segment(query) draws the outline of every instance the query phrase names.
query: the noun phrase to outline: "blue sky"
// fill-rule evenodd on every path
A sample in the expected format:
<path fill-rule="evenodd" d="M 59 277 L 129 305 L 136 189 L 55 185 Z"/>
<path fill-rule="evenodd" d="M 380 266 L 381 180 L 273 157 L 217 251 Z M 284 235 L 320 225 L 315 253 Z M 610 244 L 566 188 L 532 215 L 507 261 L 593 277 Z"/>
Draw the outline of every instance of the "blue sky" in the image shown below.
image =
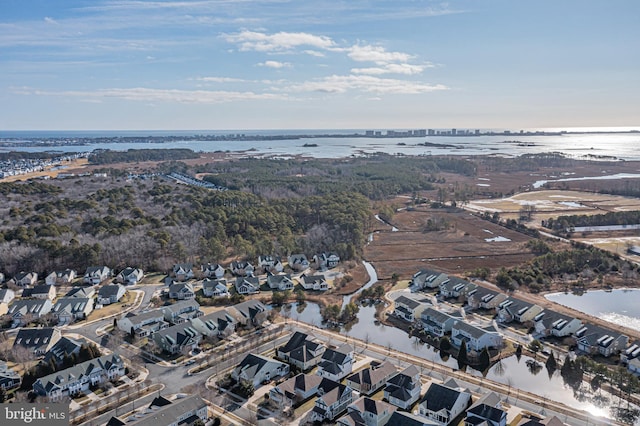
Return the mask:
<path fill-rule="evenodd" d="M 636 0 L 464 0 L 447 2 L 423 0 L 257 0 L 55 0 L 0 0 L 0 130 L 138 129 L 288 129 L 521 128 L 640 125 L 640 2 Z"/>

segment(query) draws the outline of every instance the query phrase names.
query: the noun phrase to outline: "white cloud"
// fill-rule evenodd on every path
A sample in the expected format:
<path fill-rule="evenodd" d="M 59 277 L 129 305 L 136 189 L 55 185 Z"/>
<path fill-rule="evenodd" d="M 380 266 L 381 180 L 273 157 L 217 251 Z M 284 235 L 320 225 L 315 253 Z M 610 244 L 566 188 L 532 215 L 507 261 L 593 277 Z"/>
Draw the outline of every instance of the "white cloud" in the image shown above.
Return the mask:
<path fill-rule="evenodd" d="M 359 62 L 373 62 L 377 64 L 384 64 L 392 62 L 400 62 L 405 63 L 414 57 L 410 54 L 399 52 L 390 52 L 380 46 L 368 45 L 355 45 L 347 49 L 349 57 L 353 60 Z"/>
<path fill-rule="evenodd" d="M 58 22 L 54 19 L 50 17 L 45 17 L 44 20 L 46 23 L 53 24 L 58 24 Z"/>
<path fill-rule="evenodd" d="M 391 74 L 414 75 L 422 73 L 425 68 L 430 68 L 435 67 L 431 64 L 413 65 L 415 64 L 400 63 L 402 64 L 388 64 L 377 67 L 363 68 L 354 68 L 350 70 L 354 74 L 361 74 L 374 75 Z"/>
<path fill-rule="evenodd" d="M 351 90 L 356 90 L 364 92 L 382 94 L 417 94 L 426 93 L 443 90 L 448 90 L 448 87 L 440 84 L 434 85 L 422 82 L 393 79 L 381 78 L 368 75 L 349 75 L 345 76 L 333 75 L 319 80 L 308 81 L 300 84 L 296 84 L 289 87 L 290 91 L 300 92 L 344 93 Z"/>
<path fill-rule="evenodd" d="M 292 66 L 290 63 L 286 62 L 282 62 L 270 60 L 260 63 L 256 64 L 259 66 L 277 69 L 286 68 L 288 68 Z"/>
<path fill-rule="evenodd" d="M 243 82 L 247 82 L 247 80 L 242 79 L 238 78 L 226 77 L 200 77 L 195 80 L 216 83 L 230 83 Z"/>
<path fill-rule="evenodd" d="M 46 91 L 30 88 L 12 88 L 13 93 L 26 95 L 49 96 L 73 98 L 79 98 L 83 101 L 95 101 L 112 98 L 136 101 L 153 102 L 174 102 L 192 104 L 212 104 L 239 101 L 256 100 L 278 100 L 287 99 L 286 95 L 281 94 L 227 91 L 185 90 L 143 88 L 123 88 L 102 89 L 94 91 Z"/>
<path fill-rule="evenodd" d="M 238 44 L 241 51 L 278 52 L 287 51 L 300 46 L 309 46 L 318 49 L 328 49 L 334 47 L 335 43 L 331 38 L 324 36 L 319 36 L 307 33 L 300 32 L 296 33 L 284 32 L 279 32 L 271 35 L 259 32 L 245 30 L 236 34 L 225 34 L 222 36 L 226 41 Z"/>
<path fill-rule="evenodd" d="M 311 56 L 318 57 L 323 57 L 327 56 L 322 52 L 313 50 L 304 50 L 304 54 L 305 53 Z"/>

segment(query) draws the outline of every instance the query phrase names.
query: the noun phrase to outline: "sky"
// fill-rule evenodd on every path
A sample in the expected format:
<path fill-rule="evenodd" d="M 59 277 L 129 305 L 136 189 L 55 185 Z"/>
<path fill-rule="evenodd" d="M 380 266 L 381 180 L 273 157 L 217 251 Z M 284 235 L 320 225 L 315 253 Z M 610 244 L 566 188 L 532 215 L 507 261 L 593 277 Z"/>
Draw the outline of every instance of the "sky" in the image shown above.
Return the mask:
<path fill-rule="evenodd" d="M 0 0 L 0 130 L 158 130 L 299 129 L 540 128 L 640 126 L 640 0 L 453 0 L 449 1 L 413 0 Z"/>

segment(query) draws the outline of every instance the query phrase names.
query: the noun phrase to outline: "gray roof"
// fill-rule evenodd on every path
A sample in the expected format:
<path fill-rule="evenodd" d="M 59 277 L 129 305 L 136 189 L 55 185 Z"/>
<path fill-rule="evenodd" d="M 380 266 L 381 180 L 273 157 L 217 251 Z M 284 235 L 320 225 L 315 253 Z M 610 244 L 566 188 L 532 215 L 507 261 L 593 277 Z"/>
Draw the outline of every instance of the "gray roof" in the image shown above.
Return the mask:
<path fill-rule="evenodd" d="M 415 300 L 411 298 L 402 295 L 395 299 L 395 304 L 397 305 L 401 303 L 402 304 L 413 310 L 414 309 L 421 305 L 421 302 Z"/>
<path fill-rule="evenodd" d="M 27 299 L 23 300 L 14 300 L 13 304 L 9 306 L 8 313 L 9 315 L 13 315 L 19 312 L 23 314 L 23 315 L 28 314 L 40 315 L 42 311 L 47 309 L 47 307 L 51 307 L 51 303 L 48 299 L 44 300 L 38 300 L 36 299 L 32 300 Z"/>
<path fill-rule="evenodd" d="M 123 423 L 123 424 L 134 426 L 163 426 L 177 423 L 179 418 L 185 414 L 197 411 L 202 408 L 207 406 L 206 402 L 200 397 L 196 395 L 192 395 L 182 399 L 173 400 L 170 404 L 162 406 L 153 406 L 157 407 L 153 412 L 136 421 Z"/>
<path fill-rule="evenodd" d="M 74 353 L 78 353 L 82 345 L 87 343 L 83 340 L 77 340 L 67 337 L 63 337 L 55 343 L 49 350 L 45 355 L 44 361 L 48 363 L 50 359 L 54 359 L 54 361 L 57 364 L 61 363 L 64 359 L 65 356 L 70 356 Z"/>
<path fill-rule="evenodd" d="M 437 412 L 444 409 L 450 411 L 454 406 L 459 397 L 463 392 L 459 390 L 433 382 L 432 382 L 420 403 L 421 405 L 425 405 L 427 409 L 433 412 Z"/>
<path fill-rule="evenodd" d="M 47 347 L 50 344 L 51 340 L 59 337 L 60 332 L 54 328 L 50 327 L 44 328 L 21 328 L 18 332 L 14 341 L 14 346 L 22 346 L 34 349 Z"/>
<path fill-rule="evenodd" d="M 98 292 L 98 296 L 102 298 L 109 298 L 113 296 L 117 296 L 117 295 L 121 289 L 125 289 L 122 285 L 118 284 L 109 284 L 111 285 L 106 285 L 101 287 Z"/>
<path fill-rule="evenodd" d="M 83 312 L 88 304 L 93 303 L 93 299 L 88 298 L 70 297 L 64 297 L 57 300 L 52 309 L 52 313 L 59 314 L 63 312 L 74 313 Z"/>
<path fill-rule="evenodd" d="M 107 371 L 111 369 L 114 365 L 121 366 L 123 362 L 119 355 L 115 354 L 106 355 L 90 360 L 81 363 L 61 371 L 50 374 L 37 380 L 34 384 L 34 390 L 38 388 L 48 393 L 57 387 L 61 387 L 67 382 L 74 382 L 78 380 L 83 376 L 92 374 L 95 370 L 100 369 Z"/>
<path fill-rule="evenodd" d="M 164 340 L 168 342 L 172 345 L 177 345 L 182 346 L 186 342 L 187 342 L 191 339 L 197 338 L 200 334 L 191 324 L 187 322 L 169 327 L 158 331 L 154 334 L 154 338 L 159 338 Z"/>
<path fill-rule="evenodd" d="M 395 426 L 423 426 L 425 425 L 440 426 L 440 424 L 434 422 L 424 417 L 405 412 L 395 411 L 390 418 L 387 424 Z"/>

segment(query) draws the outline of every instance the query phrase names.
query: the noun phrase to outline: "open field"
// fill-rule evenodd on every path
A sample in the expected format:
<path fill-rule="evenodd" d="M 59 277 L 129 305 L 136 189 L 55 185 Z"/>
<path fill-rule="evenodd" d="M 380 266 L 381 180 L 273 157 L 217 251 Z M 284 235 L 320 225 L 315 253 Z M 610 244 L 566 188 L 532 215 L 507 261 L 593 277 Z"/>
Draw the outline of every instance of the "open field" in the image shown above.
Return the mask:
<path fill-rule="evenodd" d="M 482 266 L 492 268 L 509 267 L 521 264 L 534 257 L 524 246 L 530 237 L 479 218 L 467 212 L 456 211 L 448 212 L 444 210 L 422 207 L 411 211 L 403 210 L 394 215 L 392 222 L 398 231 L 385 230 L 375 233 L 372 240 L 364 251 L 365 258 L 373 263 L 380 279 L 389 279 L 393 273 L 399 274 L 401 279 L 406 279 L 422 268 L 432 268 L 452 274 L 460 274 Z M 448 221 L 448 228 L 443 230 L 425 231 L 430 221 Z"/>

